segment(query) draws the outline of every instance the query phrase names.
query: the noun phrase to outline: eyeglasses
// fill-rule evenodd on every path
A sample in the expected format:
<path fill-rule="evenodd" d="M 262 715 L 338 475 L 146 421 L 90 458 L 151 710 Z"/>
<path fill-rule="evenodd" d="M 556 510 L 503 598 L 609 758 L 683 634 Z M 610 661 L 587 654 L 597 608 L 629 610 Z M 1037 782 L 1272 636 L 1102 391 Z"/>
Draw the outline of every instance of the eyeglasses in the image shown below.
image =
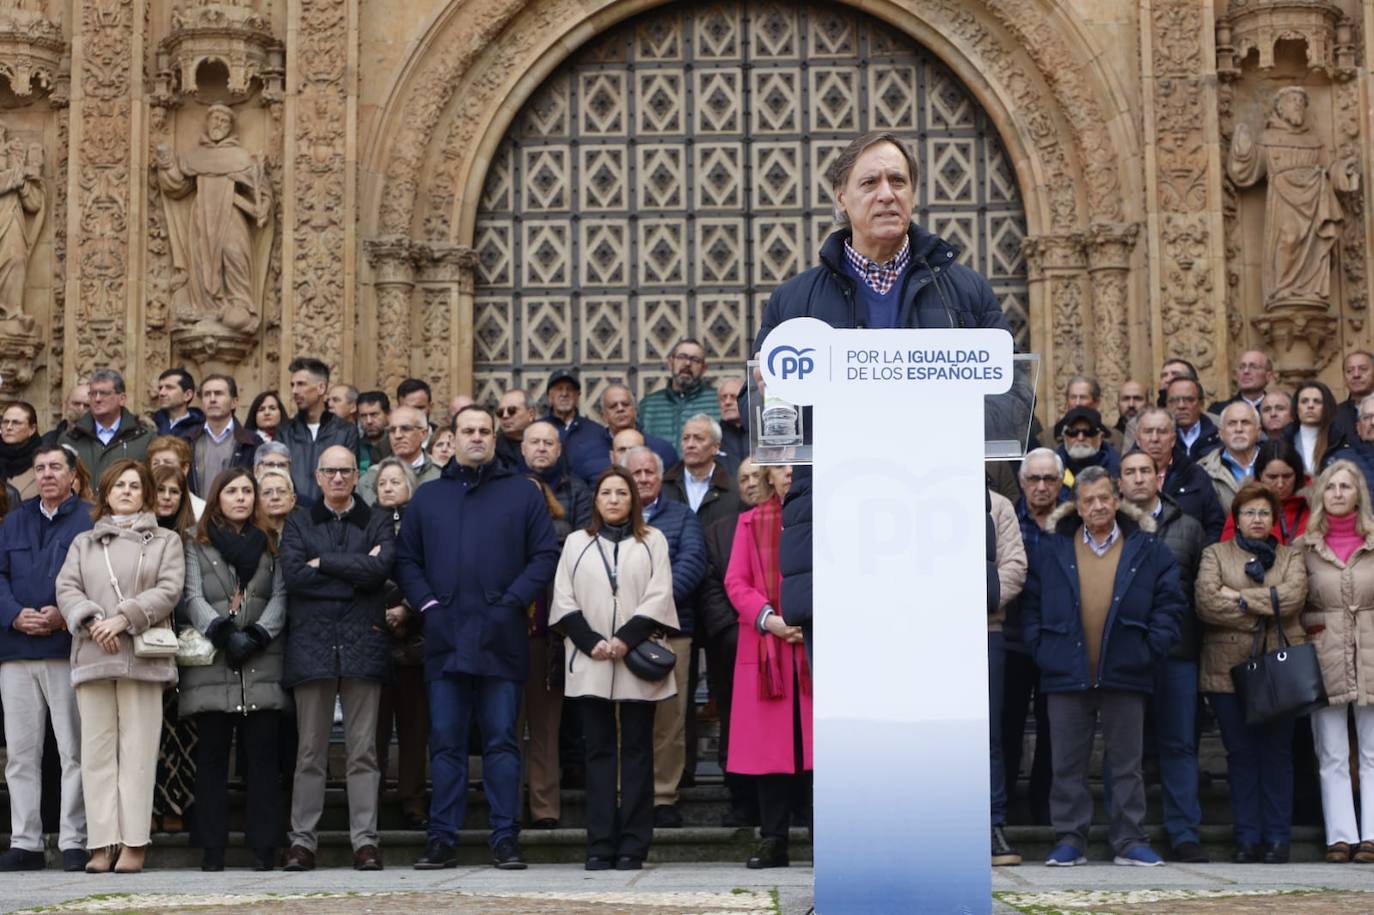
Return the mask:
<path fill-rule="evenodd" d="M 1273 517 L 1270 509 L 1241 509 L 1238 513 L 1241 518 L 1254 518 L 1256 519 Z"/>
<path fill-rule="evenodd" d="M 20 427 L 28 424 L 27 418 L 23 418 L 21 419 L 6 419 L 0 420 L 0 427 Z"/>
<path fill-rule="evenodd" d="M 108 390 L 99 390 L 91 389 L 89 392 L 89 396 L 94 399 L 118 396 L 116 392 L 112 389 Z"/>
<path fill-rule="evenodd" d="M 416 425 L 405 424 L 401 425 L 396 425 L 387 427 L 388 432 L 394 434 L 406 434 L 416 432 L 423 431 L 425 427 Z"/>
<path fill-rule="evenodd" d="M 276 470 L 288 470 L 290 465 L 288 461 L 266 461 L 266 460 L 259 463 L 257 467 Z"/>
<path fill-rule="evenodd" d="M 509 406 L 507 407 L 499 407 L 496 411 L 496 415 L 499 417 L 511 417 L 529 408 L 523 407 Z"/>
<path fill-rule="evenodd" d="M 347 477 L 357 472 L 355 467 L 321 467 L 317 469 L 317 473 L 327 478 L 332 477 Z"/>
<path fill-rule="evenodd" d="M 677 353 L 670 357 L 675 361 L 684 361 L 692 365 L 704 365 L 705 361 L 704 357 L 690 354 Z"/>
<path fill-rule="evenodd" d="M 1047 475 L 1027 475 L 1020 477 L 1023 481 L 1032 485 L 1041 484 L 1051 484 L 1060 482 L 1061 478 L 1057 475 Z"/>
<path fill-rule="evenodd" d="M 1064 430 L 1064 438 L 1085 438 L 1090 437 L 1096 434 L 1096 430 L 1085 427 L 1076 427 Z"/>

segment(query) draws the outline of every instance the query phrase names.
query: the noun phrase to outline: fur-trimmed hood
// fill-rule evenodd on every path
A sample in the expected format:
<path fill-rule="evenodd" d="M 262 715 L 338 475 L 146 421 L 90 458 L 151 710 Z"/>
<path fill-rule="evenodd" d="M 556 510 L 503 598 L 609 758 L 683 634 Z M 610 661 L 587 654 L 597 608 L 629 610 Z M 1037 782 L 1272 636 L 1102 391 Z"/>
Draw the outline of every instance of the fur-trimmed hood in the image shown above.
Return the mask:
<path fill-rule="evenodd" d="M 1073 533 L 1082 526 L 1082 519 L 1078 516 L 1075 501 L 1071 499 L 1057 506 L 1047 518 L 1043 526 L 1046 532 L 1068 535 Z M 1156 530 L 1155 519 L 1124 499 L 1119 502 L 1117 513 L 1117 521 L 1124 534 L 1128 535 L 1138 529 L 1153 534 Z"/>

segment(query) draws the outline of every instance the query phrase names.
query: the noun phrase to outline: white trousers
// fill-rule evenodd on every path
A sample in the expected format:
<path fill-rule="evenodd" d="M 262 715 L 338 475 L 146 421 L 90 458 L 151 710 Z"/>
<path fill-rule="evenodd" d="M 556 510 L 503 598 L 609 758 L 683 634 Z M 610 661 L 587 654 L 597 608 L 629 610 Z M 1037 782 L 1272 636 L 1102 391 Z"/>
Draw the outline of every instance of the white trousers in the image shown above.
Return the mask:
<path fill-rule="evenodd" d="M 1353 706 L 1358 747 L 1357 751 L 1362 800 L 1359 822 L 1363 825 L 1362 834 L 1357 824 L 1352 791 L 1350 742 L 1348 731 L 1348 717 L 1352 708 L 1349 703 L 1325 708 L 1313 713 L 1311 718 L 1319 769 L 1326 838 L 1328 846 L 1341 841 L 1356 846 L 1361 840 L 1374 842 L 1374 706 Z"/>
<path fill-rule="evenodd" d="M 42 786 L 42 763 L 47 717 L 51 715 L 61 766 L 61 791 L 58 847 L 62 850 L 85 849 L 87 830 L 82 786 L 80 746 L 81 737 L 80 718 L 68 659 L 9 660 L 0 665 L 0 698 L 4 711 L 4 729 L 8 755 L 4 771 L 10 799 L 12 826 L 11 847 L 32 851 L 44 850 L 41 814 Z"/>

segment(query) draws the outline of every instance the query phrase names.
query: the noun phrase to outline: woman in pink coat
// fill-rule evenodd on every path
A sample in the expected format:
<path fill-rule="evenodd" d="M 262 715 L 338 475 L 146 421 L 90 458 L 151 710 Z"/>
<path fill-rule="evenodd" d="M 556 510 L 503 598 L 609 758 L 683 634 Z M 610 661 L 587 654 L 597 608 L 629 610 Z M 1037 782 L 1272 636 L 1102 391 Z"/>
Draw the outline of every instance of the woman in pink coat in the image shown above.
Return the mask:
<path fill-rule="evenodd" d="M 794 803 L 799 797 L 810 800 L 812 762 L 812 702 L 810 673 L 805 656 L 800 628 L 784 624 L 780 611 L 779 543 L 781 530 L 781 501 L 778 487 L 786 485 L 784 474 L 769 473 L 759 482 L 758 505 L 739 517 L 724 586 L 740 617 L 732 699 L 727 771 L 734 774 L 757 776 L 762 841 L 746 865 L 751 868 L 788 866 L 788 836 Z"/>

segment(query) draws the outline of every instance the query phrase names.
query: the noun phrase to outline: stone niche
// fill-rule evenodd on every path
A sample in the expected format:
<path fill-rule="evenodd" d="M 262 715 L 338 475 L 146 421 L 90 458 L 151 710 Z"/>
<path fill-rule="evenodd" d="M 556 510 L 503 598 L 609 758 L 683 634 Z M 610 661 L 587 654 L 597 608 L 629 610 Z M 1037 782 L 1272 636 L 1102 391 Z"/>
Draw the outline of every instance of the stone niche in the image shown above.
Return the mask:
<path fill-rule="evenodd" d="M 150 351 L 165 364 L 188 364 L 203 373 L 236 370 L 263 355 L 261 341 L 279 320 L 281 161 L 285 50 L 275 35 L 272 19 L 254 0 L 192 0 L 172 7 L 169 30 L 158 44 L 156 76 L 151 97 L 148 198 L 149 240 L 147 323 Z"/>
<path fill-rule="evenodd" d="M 1217 27 L 1217 37 L 1224 220 L 1226 231 L 1228 329 L 1236 350 L 1257 345 L 1273 353 L 1279 378 L 1288 385 L 1314 377 L 1339 380 L 1338 353 L 1361 343 L 1368 309 L 1365 184 L 1356 60 L 1357 24 L 1339 0 L 1231 0 Z"/>

